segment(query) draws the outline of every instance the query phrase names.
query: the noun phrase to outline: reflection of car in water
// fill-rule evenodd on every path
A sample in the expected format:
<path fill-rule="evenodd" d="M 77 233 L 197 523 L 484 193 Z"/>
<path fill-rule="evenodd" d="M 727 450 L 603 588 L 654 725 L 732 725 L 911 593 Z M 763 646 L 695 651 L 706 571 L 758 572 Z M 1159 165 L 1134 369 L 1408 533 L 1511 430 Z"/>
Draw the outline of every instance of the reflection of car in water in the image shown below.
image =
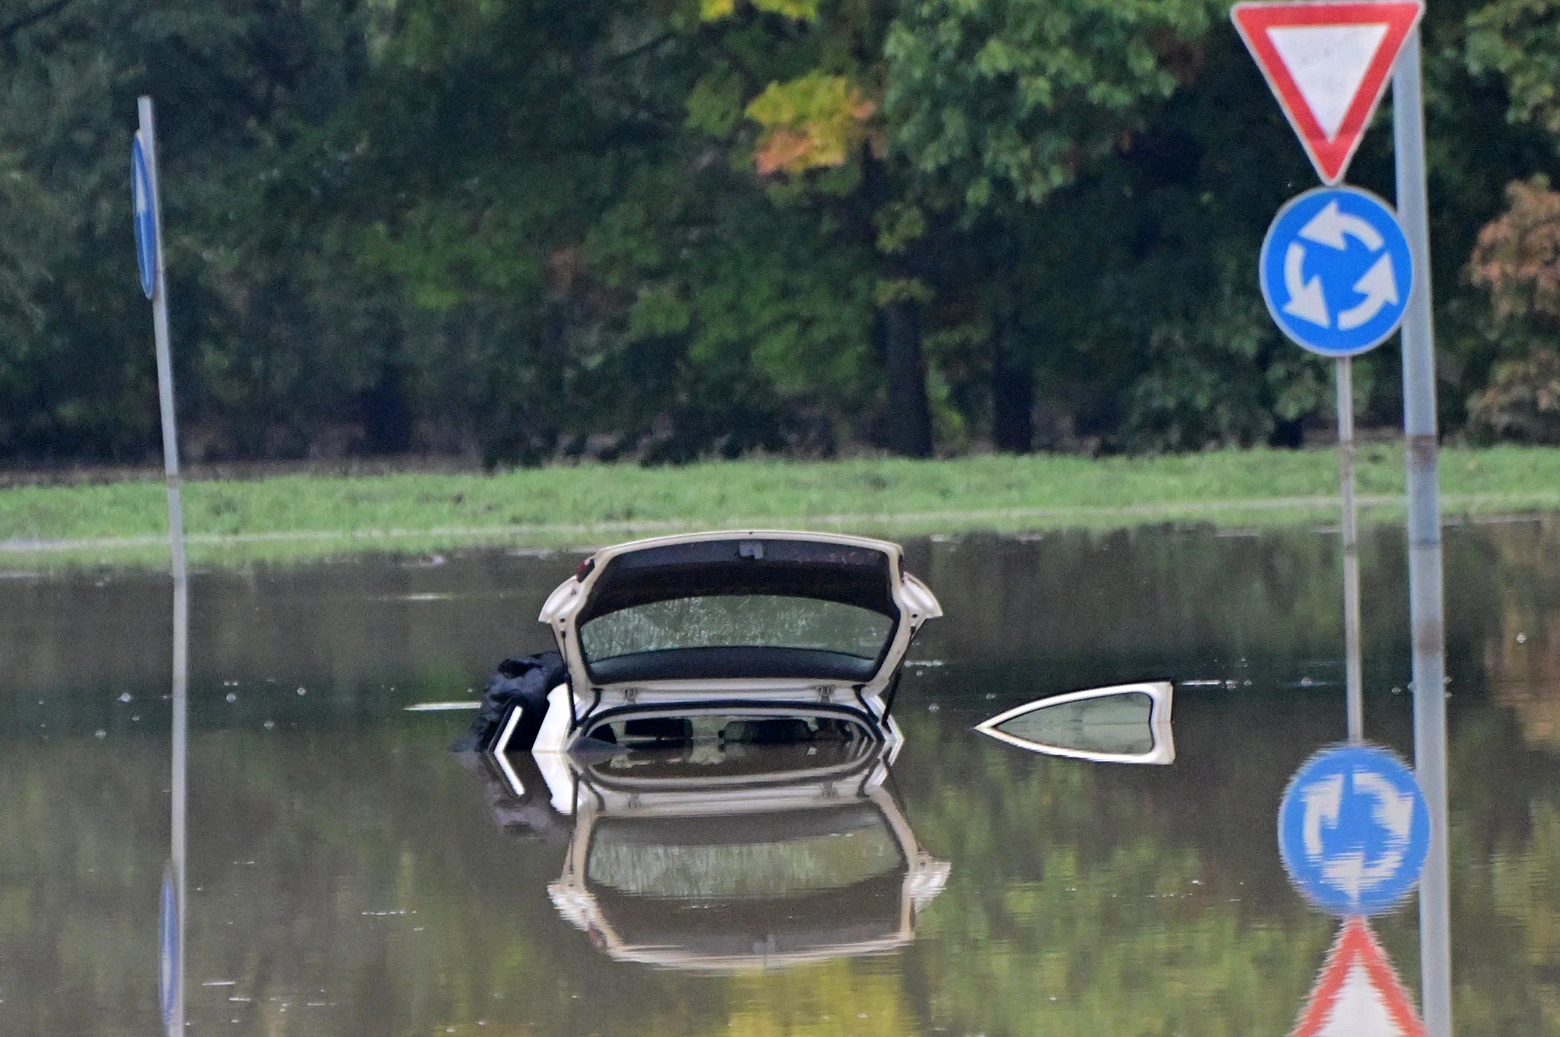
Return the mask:
<path fill-rule="evenodd" d="M 905 569 L 899 546 L 885 541 L 829 534 L 749 531 L 693 534 L 635 542 L 599 550 L 548 597 L 539 617 L 553 631 L 560 655 L 505 662 L 490 688 L 477 722 L 461 747 L 499 754 L 519 750 L 553 754 L 601 744 L 653 748 L 862 741 L 898 745 L 902 737 L 890 714 L 902 659 L 922 623 L 941 614 L 935 595 Z"/>
<path fill-rule="evenodd" d="M 782 744 L 714 743 L 565 755 L 525 754 L 472 759 L 489 777 L 489 805 L 503 827 L 569 839 L 562 876 L 547 890 L 560 914 L 612 958 L 683 969 L 728 970 L 774 966 L 890 951 L 911 941 L 917 912 L 943 888 L 950 867 L 921 850 L 889 786 L 891 747 L 879 742 L 836 739 Z"/>

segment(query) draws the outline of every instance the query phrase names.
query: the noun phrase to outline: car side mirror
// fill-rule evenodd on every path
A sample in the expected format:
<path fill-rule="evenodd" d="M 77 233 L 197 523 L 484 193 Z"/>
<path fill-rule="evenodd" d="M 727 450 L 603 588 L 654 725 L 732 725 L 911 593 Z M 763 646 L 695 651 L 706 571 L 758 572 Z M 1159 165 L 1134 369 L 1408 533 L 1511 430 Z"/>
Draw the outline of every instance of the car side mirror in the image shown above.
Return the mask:
<path fill-rule="evenodd" d="M 1110 763 L 1171 764 L 1175 757 L 1171 720 L 1173 685 L 1167 681 L 1121 685 L 1080 691 L 1033 701 L 1006 711 L 979 724 L 976 730 L 1019 748 L 1048 755 Z"/>

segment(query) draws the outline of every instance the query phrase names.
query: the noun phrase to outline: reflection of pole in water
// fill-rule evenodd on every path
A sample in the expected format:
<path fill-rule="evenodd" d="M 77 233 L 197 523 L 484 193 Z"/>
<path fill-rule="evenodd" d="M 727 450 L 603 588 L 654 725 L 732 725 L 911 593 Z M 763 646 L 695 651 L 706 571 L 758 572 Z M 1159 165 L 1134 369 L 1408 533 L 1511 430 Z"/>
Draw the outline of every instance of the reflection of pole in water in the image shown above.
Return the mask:
<path fill-rule="evenodd" d="M 154 230 L 152 296 L 157 369 L 169 515 L 171 564 L 174 587 L 172 657 L 172 748 L 170 861 L 168 875 L 172 885 L 171 897 L 165 889 L 162 936 L 162 1009 L 168 1034 L 184 1033 L 184 931 L 185 905 L 188 627 L 188 588 L 166 294 L 155 126 L 151 97 L 139 98 L 139 139 L 146 161 L 150 189 L 148 198 Z"/>
<path fill-rule="evenodd" d="M 1398 59 L 1393 78 L 1397 205 L 1420 275 L 1414 279 L 1402 331 L 1403 374 L 1408 477 L 1408 522 L 1414 695 L 1415 761 L 1418 780 L 1428 802 L 1432 833 L 1430 854 L 1420 882 L 1421 965 L 1426 1027 L 1431 1037 L 1450 1037 L 1452 1028 L 1447 791 L 1443 582 L 1437 472 L 1438 451 L 1423 112 L 1420 30 L 1412 30 Z"/>
<path fill-rule="evenodd" d="M 182 550 L 179 554 L 180 569 L 174 575 L 172 706 L 172 739 L 170 867 L 174 884 L 174 906 L 173 949 L 166 964 L 172 968 L 171 983 L 164 985 L 172 1000 L 163 1006 L 169 1034 L 182 1034 L 184 1030 L 184 943 L 186 892 L 187 735 L 188 731 L 187 688 L 188 654 L 188 590 L 187 575 L 182 569 Z"/>
<path fill-rule="evenodd" d="M 1354 406 L 1351 357 L 1344 356 L 1335 360 L 1342 511 L 1341 529 L 1343 553 L 1347 718 L 1348 739 L 1352 742 L 1363 742 L 1363 707 L 1360 620 L 1360 581 L 1355 478 Z"/>

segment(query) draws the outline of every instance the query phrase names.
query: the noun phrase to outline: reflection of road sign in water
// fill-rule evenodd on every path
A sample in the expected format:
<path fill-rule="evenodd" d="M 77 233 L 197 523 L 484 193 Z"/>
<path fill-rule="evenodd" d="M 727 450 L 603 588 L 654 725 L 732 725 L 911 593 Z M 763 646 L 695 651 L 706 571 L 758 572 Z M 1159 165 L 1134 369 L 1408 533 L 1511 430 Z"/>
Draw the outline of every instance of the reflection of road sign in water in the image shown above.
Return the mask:
<path fill-rule="evenodd" d="M 138 265 L 143 290 L 148 300 L 153 297 L 156 285 L 156 230 L 154 197 L 149 170 L 139 132 L 132 141 L 132 183 L 135 233 Z"/>
<path fill-rule="evenodd" d="M 1259 264 L 1262 294 L 1275 321 L 1288 337 L 1304 348 L 1331 357 L 1353 356 L 1375 347 L 1395 331 L 1403 319 L 1414 276 L 1412 254 L 1403 231 L 1391 209 L 1373 194 L 1354 188 L 1319 188 L 1301 195 L 1286 204 L 1274 220 L 1263 243 Z"/>
<path fill-rule="evenodd" d="M 174 865 L 170 863 L 164 875 L 160 899 L 160 997 L 165 1030 L 173 1024 L 179 984 L 181 980 L 178 970 L 179 958 L 179 914 Z"/>
<path fill-rule="evenodd" d="M 1375 110 L 1403 44 L 1424 11 L 1421 0 L 1354 0 L 1350 2 L 1302 2 L 1240 3 L 1232 9 L 1232 20 L 1262 71 L 1323 182 L 1333 185 L 1341 181 Z"/>
<path fill-rule="evenodd" d="M 1312 757 L 1294 777 L 1282 800 L 1279 818 L 1279 842 L 1284 865 L 1296 887 L 1321 909 L 1351 915 L 1380 913 L 1392 907 L 1412 889 L 1427 858 L 1431 827 L 1426 802 L 1411 771 L 1388 751 L 1374 746 L 1350 745 L 1325 750 Z"/>
<path fill-rule="evenodd" d="M 1410 999 L 1391 964 L 1363 918 L 1350 918 L 1341 930 L 1293 1033 L 1293 1037 L 1423 1037 L 1425 1029 Z"/>

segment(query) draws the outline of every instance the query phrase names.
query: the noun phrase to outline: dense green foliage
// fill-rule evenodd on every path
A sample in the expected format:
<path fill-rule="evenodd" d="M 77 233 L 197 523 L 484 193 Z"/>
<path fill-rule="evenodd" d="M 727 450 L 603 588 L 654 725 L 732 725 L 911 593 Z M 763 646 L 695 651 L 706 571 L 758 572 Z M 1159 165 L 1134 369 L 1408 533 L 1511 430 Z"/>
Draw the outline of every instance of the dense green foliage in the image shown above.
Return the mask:
<path fill-rule="evenodd" d="M 136 291 L 125 161 L 140 93 L 157 103 L 179 397 L 187 455 L 197 459 L 455 451 L 493 464 L 586 453 L 666 462 L 760 450 L 826 455 L 863 442 L 914 455 L 972 448 L 1153 451 L 1298 440 L 1330 413 L 1326 367 L 1281 340 L 1258 299 L 1253 256 L 1271 215 L 1312 173 L 1216 0 L 150 0 L 24 0 L 0 15 L 0 452 L 10 462 L 148 458 L 158 441 L 148 315 Z M 1508 184 L 1560 176 L 1554 73 L 1560 58 L 1560 7 L 1549 0 L 1447 0 L 1431 5 L 1425 46 L 1443 415 L 1451 427 L 1541 440 L 1560 437 L 1560 420 L 1544 411 L 1555 364 L 1542 342 L 1545 316 L 1510 312 L 1510 292 L 1469 266 L 1482 228 L 1501 218 Z M 1396 359 L 1385 349 L 1360 365 L 1367 422 L 1396 421 Z M 1383 124 L 1366 140 L 1354 178 L 1391 195 L 1391 142 Z"/>

